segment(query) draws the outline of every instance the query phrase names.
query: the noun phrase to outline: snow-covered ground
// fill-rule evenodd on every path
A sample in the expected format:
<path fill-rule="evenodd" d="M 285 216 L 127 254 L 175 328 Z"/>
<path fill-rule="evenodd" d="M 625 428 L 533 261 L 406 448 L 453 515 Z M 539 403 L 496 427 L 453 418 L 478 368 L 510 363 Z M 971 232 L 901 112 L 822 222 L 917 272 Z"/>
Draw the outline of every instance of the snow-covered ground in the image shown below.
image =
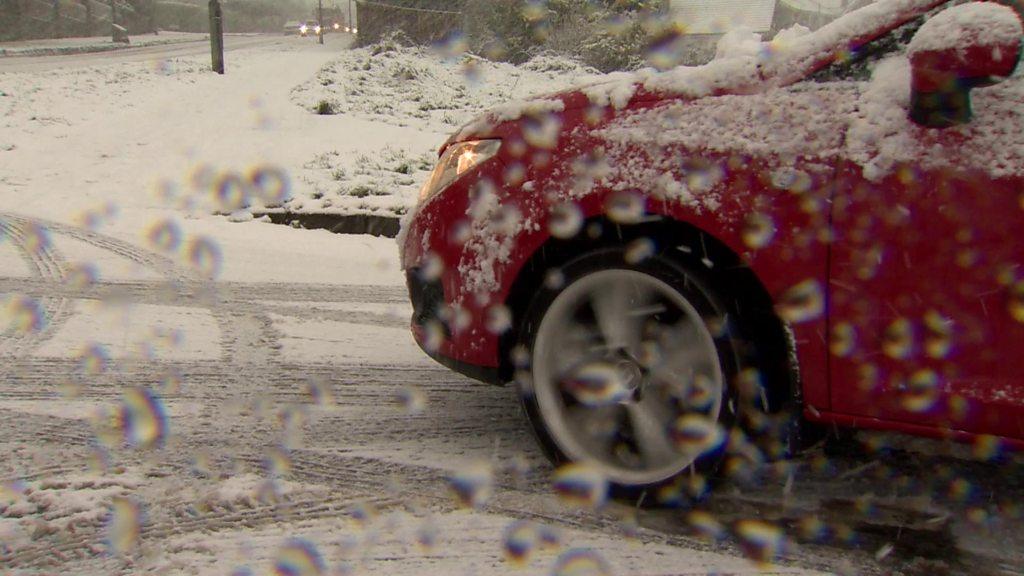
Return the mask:
<path fill-rule="evenodd" d="M 110 36 L 84 37 L 22 41 L 0 42 L 0 56 L 30 56 L 87 53 L 117 50 L 132 47 L 174 44 L 200 41 L 209 37 L 205 34 L 184 32 L 162 32 L 158 34 L 130 35 L 128 43 L 113 42 Z"/>

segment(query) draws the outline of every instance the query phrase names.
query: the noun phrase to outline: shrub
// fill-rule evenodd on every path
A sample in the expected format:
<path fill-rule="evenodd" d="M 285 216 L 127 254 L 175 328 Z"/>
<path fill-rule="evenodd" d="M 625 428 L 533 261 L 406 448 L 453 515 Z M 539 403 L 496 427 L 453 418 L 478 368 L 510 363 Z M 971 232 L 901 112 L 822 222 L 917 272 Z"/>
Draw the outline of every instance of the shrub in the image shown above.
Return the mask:
<path fill-rule="evenodd" d="M 321 115 L 331 115 L 336 114 L 336 110 L 334 104 L 327 100 L 320 100 L 315 107 L 316 114 Z"/>

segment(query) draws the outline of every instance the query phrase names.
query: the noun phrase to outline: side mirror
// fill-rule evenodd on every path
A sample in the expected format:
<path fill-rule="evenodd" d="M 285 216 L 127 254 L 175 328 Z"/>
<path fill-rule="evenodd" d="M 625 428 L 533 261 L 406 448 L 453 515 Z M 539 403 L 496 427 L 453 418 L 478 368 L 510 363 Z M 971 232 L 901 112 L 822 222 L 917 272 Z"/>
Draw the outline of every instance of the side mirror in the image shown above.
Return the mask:
<path fill-rule="evenodd" d="M 970 92 L 972 88 L 995 84 L 1012 74 L 1021 56 L 1021 38 L 1024 33 L 1020 19 L 1013 9 L 993 2 L 973 2 L 944 9 L 924 23 L 917 32 L 908 47 L 912 75 L 911 84 L 910 118 L 922 126 L 942 128 L 967 123 L 971 118 Z"/>

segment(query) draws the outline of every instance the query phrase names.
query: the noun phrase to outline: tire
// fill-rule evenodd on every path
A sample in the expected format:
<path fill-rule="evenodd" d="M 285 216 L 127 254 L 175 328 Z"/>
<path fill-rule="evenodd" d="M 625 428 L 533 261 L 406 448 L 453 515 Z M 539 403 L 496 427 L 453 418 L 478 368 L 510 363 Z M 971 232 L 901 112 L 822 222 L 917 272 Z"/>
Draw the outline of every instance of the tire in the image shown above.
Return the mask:
<path fill-rule="evenodd" d="M 764 393 L 737 390 L 743 371 L 754 365 L 752 339 L 737 320 L 737 300 L 730 294 L 729 277 L 714 273 L 709 261 L 685 254 L 660 252 L 639 260 L 625 246 L 598 249 L 569 261 L 558 269 L 563 280 L 558 287 L 542 287 L 531 300 L 516 333 L 517 349 L 527 351 L 529 360 L 518 376 L 522 405 L 542 449 L 554 463 L 587 462 L 607 479 L 614 495 L 629 498 L 650 496 L 666 505 L 700 496 L 706 483 L 693 481 L 711 476 L 722 462 L 730 434 L 741 419 L 742 399 L 764 398 Z"/>

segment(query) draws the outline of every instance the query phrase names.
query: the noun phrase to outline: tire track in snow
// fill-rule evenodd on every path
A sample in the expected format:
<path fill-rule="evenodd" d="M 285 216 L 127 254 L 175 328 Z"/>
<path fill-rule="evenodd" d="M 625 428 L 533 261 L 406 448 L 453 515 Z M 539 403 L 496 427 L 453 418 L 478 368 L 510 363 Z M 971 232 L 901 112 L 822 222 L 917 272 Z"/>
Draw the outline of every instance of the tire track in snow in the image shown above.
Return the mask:
<path fill-rule="evenodd" d="M 0 237 L 10 241 L 37 278 L 52 282 L 63 282 L 66 270 L 64 259 L 54 249 L 47 237 L 47 230 L 27 220 L 8 214 L 0 213 Z M 4 327 L 5 332 L 0 333 L 0 357 L 13 357 L 30 353 L 56 332 L 66 319 L 66 311 L 69 304 L 65 297 L 47 295 L 37 300 L 42 316 L 42 326 L 39 330 L 11 331 Z M 0 379 L 10 372 L 6 369 L 0 368 Z M 19 294 L 19 292 L 0 289 L 0 293 Z"/>

